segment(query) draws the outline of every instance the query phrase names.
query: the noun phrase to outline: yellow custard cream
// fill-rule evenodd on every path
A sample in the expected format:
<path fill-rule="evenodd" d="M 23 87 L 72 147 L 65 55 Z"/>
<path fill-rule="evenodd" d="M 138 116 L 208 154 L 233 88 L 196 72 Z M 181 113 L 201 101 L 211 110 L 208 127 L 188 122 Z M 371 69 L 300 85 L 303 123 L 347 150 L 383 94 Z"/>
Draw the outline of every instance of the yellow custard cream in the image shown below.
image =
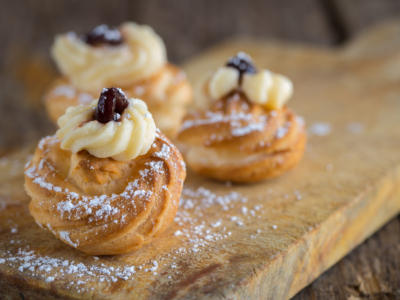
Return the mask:
<path fill-rule="evenodd" d="M 264 106 L 270 109 L 279 109 L 289 100 L 293 93 L 293 86 L 291 81 L 285 76 L 266 70 L 255 71 L 253 68 L 251 72 L 246 72 L 246 70 L 240 70 L 241 66 L 239 61 L 238 66 L 232 67 L 228 65 L 220 68 L 213 74 L 208 82 L 207 90 L 213 99 L 218 99 L 235 90 L 241 90 L 250 101 Z M 243 53 L 239 53 L 237 57 L 243 60 L 245 59 L 251 62 L 249 57 Z"/>
<path fill-rule="evenodd" d="M 136 99 L 126 99 L 127 107 L 122 111 L 121 115 L 117 114 L 119 120 L 112 120 L 105 122 L 101 122 L 94 118 L 97 106 L 101 105 L 97 100 L 87 105 L 82 105 L 68 108 L 65 114 L 58 119 L 59 130 L 56 132 L 56 136 L 61 140 L 61 148 L 76 153 L 82 150 L 86 150 L 94 156 L 101 158 L 111 157 L 116 160 L 125 161 L 133 159 L 148 152 L 155 138 L 156 132 L 156 127 L 151 114 L 148 110 L 146 105 L 142 100 Z M 108 89 L 104 89 L 103 92 Z"/>
<path fill-rule="evenodd" d="M 52 54 L 61 72 L 71 81 L 74 86 L 83 91 L 92 92 L 100 91 L 104 86 L 127 86 L 139 80 L 145 79 L 156 73 L 166 62 L 166 51 L 165 46 L 162 40 L 149 26 L 141 25 L 130 22 L 122 24 L 119 28 L 123 41 L 117 45 L 92 45 L 86 42 L 75 33 L 69 33 L 57 36 L 52 49 Z"/>

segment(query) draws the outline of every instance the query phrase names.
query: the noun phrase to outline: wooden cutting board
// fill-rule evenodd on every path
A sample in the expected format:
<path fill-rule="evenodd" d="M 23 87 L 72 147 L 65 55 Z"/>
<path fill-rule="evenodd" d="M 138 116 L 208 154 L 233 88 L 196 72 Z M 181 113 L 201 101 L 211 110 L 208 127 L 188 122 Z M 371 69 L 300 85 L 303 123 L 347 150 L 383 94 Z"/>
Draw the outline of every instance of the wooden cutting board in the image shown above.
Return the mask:
<path fill-rule="evenodd" d="M 295 169 L 279 178 L 258 184 L 248 185 L 222 184 L 207 180 L 189 172 L 180 209 L 174 225 L 162 236 L 149 245 L 131 254 L 117 257 L 93 257 L 84 255 L 60 242 L 49 233 L 39 229 L 30 216 L 27 207 L 29 200 L 23 190 L 23 165 L 29 157 L 30 148 L 0 158 L 0 298 L 78 299 L 83 298 L 110 299 L 189 299 L 210 298 L 283 299 L 291 297 L 369 236 L 400 211 L 400 23 L 391 23 L 372 30 L 342 49 L 324 49 L 243 39 L 226 42 L 188 62 L 185 66 L 190 78 L 195 81 L 239 50 L 246 50 L 259 65 L 287 75 L 294 81 L 295 95 L 290 104 L 306 121 L 310 138 L 304 159 Z"/>

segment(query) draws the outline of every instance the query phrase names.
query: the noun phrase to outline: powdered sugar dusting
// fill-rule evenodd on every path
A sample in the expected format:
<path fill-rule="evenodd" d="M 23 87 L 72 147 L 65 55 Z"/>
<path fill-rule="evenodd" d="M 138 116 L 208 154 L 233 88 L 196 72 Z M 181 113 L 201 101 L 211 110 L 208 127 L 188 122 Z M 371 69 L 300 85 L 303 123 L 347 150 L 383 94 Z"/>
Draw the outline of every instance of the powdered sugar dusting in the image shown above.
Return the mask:
<path fill-rule="evenodd" d="M 170 156 L 171 152 L 171 148 L 167 144 L 163 144 L 161 150 L 157 152 L 154 153 L 153 156 L 163 159 L 167 160 Z"/>
<path fill-rule="evenodd" d="M 266 118 L 263 116 L 259 122 L 253 123 L 249 123 L 248 125 L 242 126 L 238 125 L 234 126 L 232 126 L 231 132 L 233 136 L 243 136 L 255 131 L 262 131 L 265 127 L 266 122 Z"/>
<path fill-rule="evenodd" d="M 217 194 L 204 187 L 200 187 L 193 189 L 186 187 L 183 191 L 180 203 L 180 209 L 175 219 L 180 228 L 173 234 L 187 243 L 189 247 L 182 247 L 176 250 L 176 254 L 195 253 L 200 252 L 218 242 L 230 238 L 233 234 L 232 227 L 245 230 L 246 225 L 253 224 L 255 219 L 261 217 L 256 213 L 261 211 L 262 205 L 249 206 L 247 198 L 235 191 Z M 223 216 L 212 213 L 221 210 L 225 212 Z"/>
<path fill-rule="evenodd" d="M 110 284 L 119 280 L 128 280 L 133 279 L 136 272 L 136 267 L 131 265 L 112 266 L 108 263 L 102 262 L 94 256 L 92 262 L 86 263 L 61 257 L 56 257 L 39 254 L 28 246 L 24 248 L 18 248 L 16 252 L 6 251 L 2 254 L 4 258 L 0 258 L 0 264 L 4 264 L 10 267 L 16 266 L 19 272 L 28 274 L 42 278 L 47 284 L 56 280 L 62 280 L 67 276 L 73 274 L 73 279 L 69 276 L 68 281 L 64 283 L 70 288 L 82 293 L 93 289 L 93 287 L 88 288 L 88 283 L 100 282 L 106 284 Z"/>
<path fill-rule="evenodd" d="M 317 123 L 313 123 L 309 128 L 309 131 L 310 135 L 321 136 L 326 136 L 330 134 L 332 130 L 330 123 L 322 122 L 315 122 Z"/>
<path fill-rule="evenodd" d="M 182 125 L 181 130 L 185 130 L 193 127 L 205 125 L 210 125 L 220 123 L 226 123 L 230 125 L 232 136 L 243 136 L 255 131 L 261 131 L 265 128 L 267 121 L 268 117 L 264 115 L 255 120 L 253 115 L 249 113 L 237 113 L 226 115 L 219 113 L 208 111 L 203 119 L 186 120 Z"/>
<path fill-rule="evenodd" d="M 290 123 L 288 122 L 283 126 L 278 128 L 275 135 L 277 139 L 280 139 L 284 137 L 287 133 L 289 129 Z"/>
<path fill-rule="evenodd" d="M 210 190 L 203 187 L 198 187 L 200 188 L 194 189 L 184 188 L 181 199 L 180 205 L 185 209 L 190 209 L 194 208 L 201 214 L 203 209 L 212 207 L 213 206 L 219 206 L 226 211 L 233 207 L 235 203 L 247 203 L 247 198 L 243 196 L 236 192 L 230 192 L 226 194 L 220 195 L 215 194 Z M 194 197 L 200 199 L 200 206 L 198 205 L 194 206 L 193 201 Z"/>
<path fill-rule="evenodd" d="M 103 258 L 91 257 L 89 261 L 76 258 L 72 259 L 64 257 L 58 252 L 52 255 L 43 255 L 22 241 L 14 240 L 20 246 L 12 250 L 0 250 L 0 264 L 16 269 L 27 276 L 32 276 L 47 283 L 65 285 L 81 294 L 90 293 L 94 286 L 106 289 L 115 283 L 122 281 L 133 281 L 144 276 L 158 276 L 161 272 L 166 279 L 172 280 L 184 272 L 186 267 L 180 264 L 181 259 L 191 254 L 198 256 L 212 248 L 216 248 L 217 244 L 232 238 L 239 231 L 246 231 L 248 226 L 256 223 L 263 211 L 263 204 L 250 203 L 246 197 L 227 186 L 225 192 L 216 193 L 202 186 L 195 188 L 185 187 L 182 194 L 179 211 L 175 219 L 175 229 L 168 238 L 180 240 L 166 252 L 160 252 L 158 256 L 140 263 L 132 264 L 115 261 L 111 262 Z M 255 228 L 253 234 L 249 234 L 249 239 L 253 239 L 261 234 L 277 229 L 273 223 L 269 228 Z M 73 247 L 78 246 L 67 231 L 59 231 L 58 236 Z M 67 213 L 75 207 L 73 202 L 65 201 L 60 203 L 60 209 Z M 103 205 L 106 200 L 102 196 L 94 199 Z M 135 192 L 144 196 L 145 191 L 136 190 Z M 222 210 L 225 214 L 214 213 Z M 73 197 L 77 197 L 77 194 L 69 194 Z M 166 149 L 160 152 L 167 153 Z"/>
<path fill-rule="evenodd" d="M 170 231 L 164 238 L 174 240 L 171 247 L 165 250 L 161 250 L 154 256 L 145 261 L 124 263 L 118 260 L 109 261 L 103 257 L 93 257 L 81 259 L 78 253 L 73 259 L 63 256 L 62 251 L 51 252 L 43 254 L 39 250 L 32 247 L 24 240 L 18 238 L 23 229 L 12 230 L 15 226 L 10 227 L 10 233 L 13 237 L 13 250 L 0 249 L 0 264 L 17 270 L 26 276 L 30 276 L 49 284 L 67 286 L 81 294 L 90 293 L 93 286 L 106 289 L 116 282 L 119 286 L 123 281 L 141 280 L 145 276 L 162 276 L 173 283 L 177 276 L 181 276 L 187 266 L 180 262 L 193 257 L 205 258 L 209 253 L 210 249 L 219 249 L 221 245 L 228 244 L 235 240 L 235 235 L 247 233 L 249 241 L 258 236 L 280 230 L 271 223 L 263 228 L 253 228 L 263 218 L 264 208 L 263 203 L 248 199 L 230 184 L 220 186 L 220 192 L 215 192 L 211 189 L 201 186 L 193 187 L 189 185 L 185 186 L 180 201 L 180 207 Z M 106 197 L 102 195 L 83 200 L 78 193 L 55 186 L 39 175 L 37 170 L 33 167 L 27 168 L 26 174 L 49 191 L 55 192 L 60 188 L 63 192 L 67 192 L 67 197 L 57 205 L 56 210 L 67 218 L 77 218 L 83 215 L 92 213 L 93 217 L 112 220 L 123 221 L 123 216 L 119 219 L 118 207 L 112 201 L 116 194 Z M 128 199 L 135 197 L 142 197 L 146 199 L 151 196 L 151 192 L 139 189 L 138 182 L 134 180 L 126 190 L 119 195 Z M 156 159 L 152 163 L 148 163 L 142 174 L 145 178 L 152 172 L 158 172 L 164 170 L 164 162 Z M 62 230 L 56 233 L 60 238 L 73 247 L 79 246 L 70 232 Z M 163 147 L 153 155 L 163 160 L 169 157 L 171 151 L 170 147 Z M 299 200 L 304 196 L 295 190 L 295 197 Z M 49 168 L 44 160 L 41 168 Z M 162 186 L 161 189 L 166 190 L 168 186 Z M 154 247 L 158 246 L 155 240 Z M 147 247 L 153 247 L 152 243 Z"/>
<path fill-rule="evenodd" d="M 89 221 L 100 221 L 100 220 L 109 222 L 113 220 L 118 216 L 120 217 L 119 222 L 124 222 L 123 215 L 120 214 L 120 210 L 115 200 L 120 197 L 130 200 L 136 197 L 143 198 L 146 202 L 152 195 L 153 192 L 139 189 L 138 180 L 135 180 L 129 183 L 121 194 L 90 196 L 79 195 L 78 193 L 71 191 L 67 188 L 57 186 L 47 180 L 47 176 L 41 176 L 38 172 L 43 166 L 45 163 L 40 162 L 38 168 L 32 166 L 25 171 L 26 176 L 32 178 L 34 183 L 47 190 L 52 192 L 65 194 L 65 200 L 57 203 L 57 210 L 61 216 L 69 220 L 78 219 L 83 216 L 90 215 Z M 147 167 L 140 171 L 140 175 L 144 178 L 155 172 L 163 174 L 164 170 L 164 165 L 163 161 L 152 161 L 145 164 Z M 158 153 L 159 157 L 169 156 L 169 149 L 164 148 Z"/>

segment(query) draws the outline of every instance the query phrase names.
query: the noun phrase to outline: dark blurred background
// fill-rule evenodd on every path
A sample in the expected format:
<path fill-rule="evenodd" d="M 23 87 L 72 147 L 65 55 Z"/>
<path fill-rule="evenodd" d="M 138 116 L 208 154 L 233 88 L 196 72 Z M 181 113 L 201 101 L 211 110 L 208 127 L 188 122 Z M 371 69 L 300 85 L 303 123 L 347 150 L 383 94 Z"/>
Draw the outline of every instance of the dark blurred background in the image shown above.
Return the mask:
<path fill-rule="evenodd" d="M 69 31 L 86 32 L 101 23 L 116 25 L 128 20 L 150 25 L 161 35 L 166 44 L 170 60 L 178 64 L 201 52 L 208 47 L 235 36 L 248 36 L 264 39 L 276 39 L 294 42 L 309 43 L 321 46 L 337 46 L 343 44 L 361 31 L 374 24 L 400 15 L 400 0 L 394 0 L 251 0 L 207 0 L 201 1 L 179 0 L 139 0 L 135 1 L 121 0 L 93 0 L 0 0 L 0 42 L 0 110 L 7 113 L 0 118 L 0 128 L 8 128 L 11 123 L 14 129 L 10 132 L 0 131 L 0 150 L 5 147 L 14 147 L 37 140 L 40 136 L 53 130 L 42 109 L 41 100 L 44 91 L 57 72 L 50 58 L 49 51 L 55 34 Z"/>
<path fill-rule="evenodd" d="M 128 20 L 150 25 L 165 39 L 170 59 L 178 63 L 212 45 L 230 37 L 240 35 L 252 36 L 260 38 L 272 38 L 323 45 L 337 45 L 344 42 L 368 26 L 385 19 L 400 16 L 400 0 L 303 0 L 299 1 L 287 0 L 209 0 L 199 1 L 177 0 L 139 0 L 135 1 L 119 0 L 99 0 L 95 1 L 69 0 L 20 0 L 8 1 L 2 0 L 0 15 L 1 42 L 0 47 L 2 58 L 10 59 L 21 48 L 27 47 L 30 52 L 46 55 L 55 34 L 72 30 L 80 32 L 84 32 L 101 23 L 116 25 Z"/>
<path fill-rule="evenodd" d="M 394 0 L 267 0 L 208 0 L 200 1 L 178 0 L 139 0 L 135 1 L 121 0 L 108 1 L 104 0 L 91 1 L 87 0 L 0 0 L 0 31 L 1 35 L 0 50 L 0 110 L 7 113 L 0 118 L 0 128 L 8 128 L 11 123 L 14 129 L 10 132 L 0 131 L 0 150 L 5 147 L 14 147 L 37 140 L 40 136 L 53 130 L 42 109 L 41 100 L 44 90 L 57 73 L 49 55 L 49 50 L 55 34 L 68 31 L 87 32 L 95 26 L 102 23 L 117 25 L 127 20 L 150 25 L 159 33 L 166 43 L 169 59 L 179 64 L 209 47 L 235 36 L 248 36 L 264 39 L 276 39 L 295 42 L 310 43 L 321 46 L 334 46 L 341 45 L 366 28 L 378 22 L 400 15 L 400 0 Z"/>

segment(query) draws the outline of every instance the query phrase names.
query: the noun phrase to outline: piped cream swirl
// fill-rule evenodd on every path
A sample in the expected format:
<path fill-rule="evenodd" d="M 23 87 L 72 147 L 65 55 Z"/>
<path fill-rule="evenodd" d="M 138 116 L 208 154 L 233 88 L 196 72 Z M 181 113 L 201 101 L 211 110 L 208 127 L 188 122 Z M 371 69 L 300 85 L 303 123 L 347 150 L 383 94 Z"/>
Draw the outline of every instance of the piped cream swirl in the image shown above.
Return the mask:
<path fill-rule="evenodd" d="M 148 110 L 146 105 L 142 100 L 136 99 L 129 99 L 129 104 L 122 114 L 120 121 L 111 121 L 104 124 L 93 119 L 93 114 L 97 104 L 97 100 L 88 105 L 81 105 L 68 108 L 65 114 L 58 119 L 59 129 L 56 134 L 61 141 L 61 148 L 76 153 L 82 150 L 86 150 L 94 156 L 101 158 L 111 157 L 116 160 L 125 161 L 133 159 L 148 152 L 155 138 L 156 132 L 156 127 L 151 114 Z"/>
<path fill-rule="evenodd" d="M 52 50 L 52 54 L 61 72 L 78 88 L 83 91 L 96 92 L 105 86 L 127 86 L 139 80 L 145 79 L 154 74 L 164 66 L 166 62 L 166 51 L 165 46 L 161 38 L 148 26 L 130 22 L 122 24 L 119 28 L 123 37 L 124 42 L 120 45 L 112 46 L 107 45 L 94 47 L 86 43 L 75 34 L 71 33 L 64 34 L 56 37 Z"/>
<path fill-rule="evenodd" d="M 286 77 L 282 75 L 273 73 L 267 70 L 262 70 L 254 74 L 244 73 L 241 84 L 239 79 L 240 75 L 237 69 L 229 67 L 221 67 L 209 78 L 207 89 L 211 97 L 215 100 L 225 96 L 229 93 L 235 90 L 241 90 L 247 97 L 251 101 L 271 109 L 277 109 L 282 108 L 284 104 L 288 102 L 293 92 L 293 86 L 291 81 Z"/>

